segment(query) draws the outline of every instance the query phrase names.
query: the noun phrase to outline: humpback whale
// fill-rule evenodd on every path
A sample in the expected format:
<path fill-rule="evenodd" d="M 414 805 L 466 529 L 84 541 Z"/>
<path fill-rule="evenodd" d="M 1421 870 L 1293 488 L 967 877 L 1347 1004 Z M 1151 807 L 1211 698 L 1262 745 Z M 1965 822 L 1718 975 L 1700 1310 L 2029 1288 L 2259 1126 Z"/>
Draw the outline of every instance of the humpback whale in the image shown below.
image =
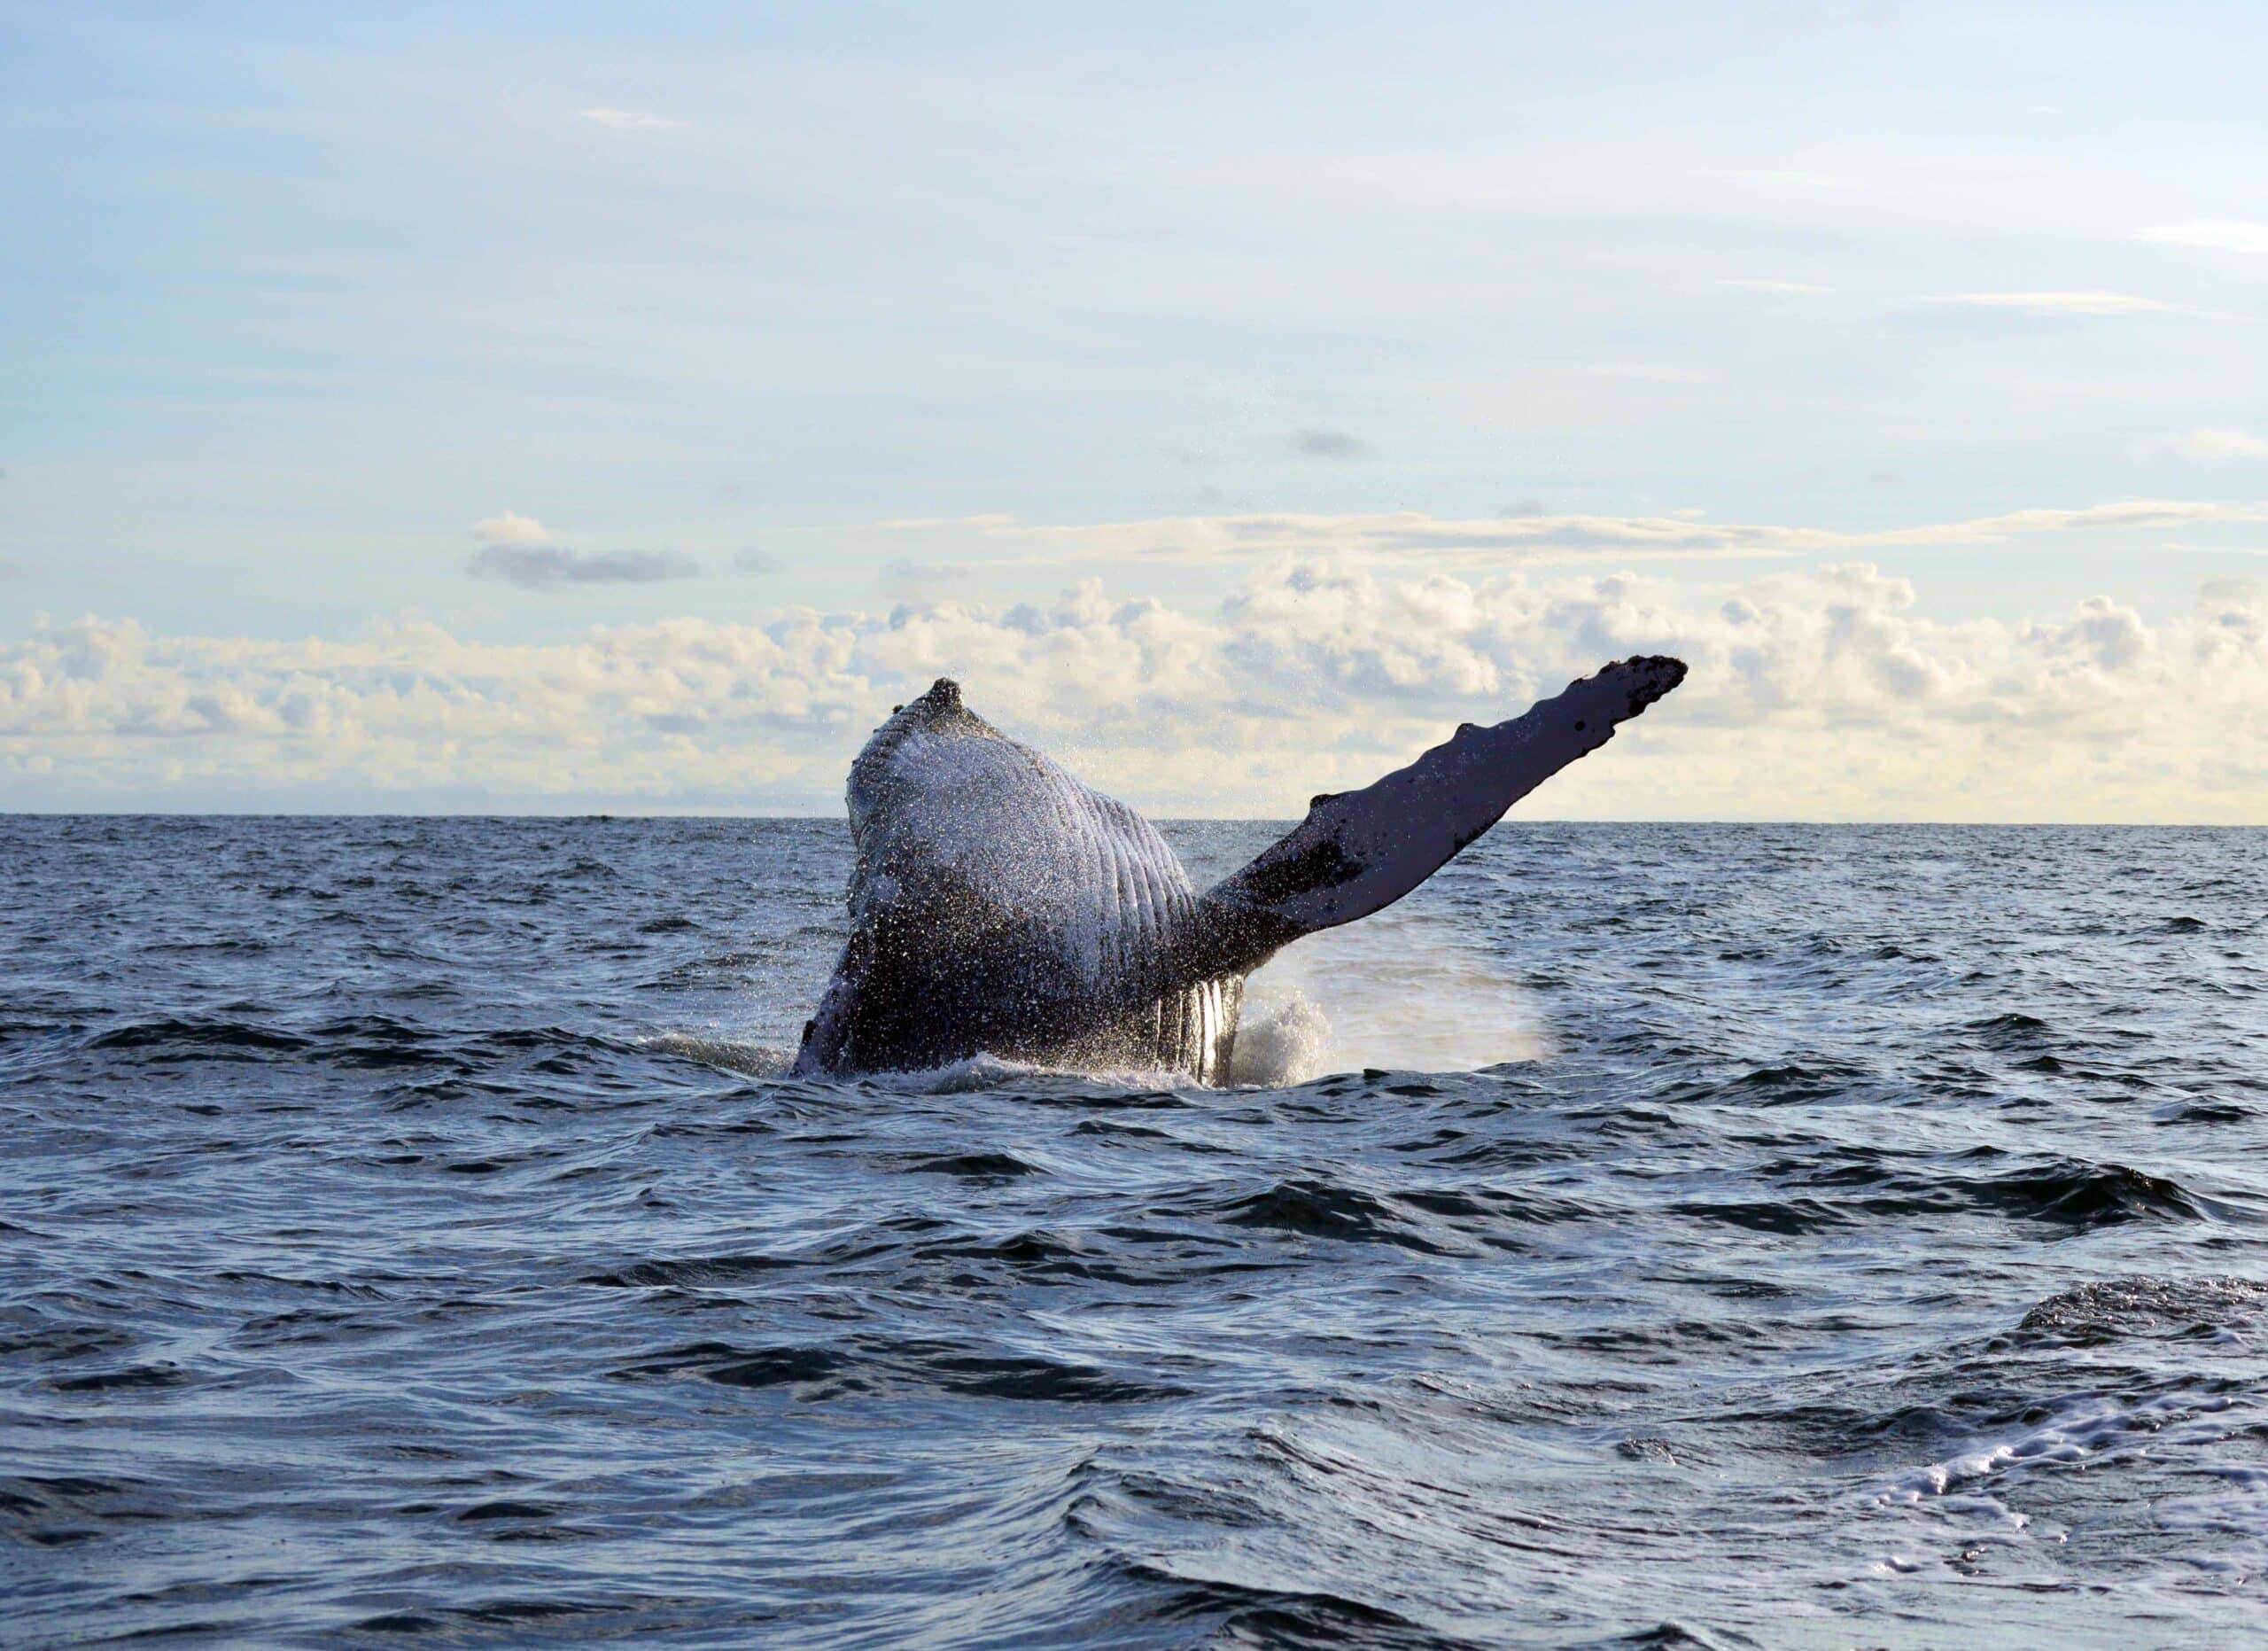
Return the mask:
<path fill-rule="evenodd" d="M 966 706 L 955 682 L 942 679 L 882 724 L 852 763 L 846 795 L 856 855 L 847 895 L 851 931 L 832 978 L 804 1032 L 793 1073 L 835 1076 L 932 1068 L 984 1053 L 1066 1071 L 1163 1071 L 1216 1084 L 1229 1073 L 1246 977 L 1293 938 L 1375 913 L 1410 892 L 1550 775 L 1593 750 L 1684 679 L 1684 664 L 1661 656 L 1613 662 L 1514 719 L 1489 727 L 1464 724 L 1450 739 L 1363 790 L 1315 797 L 1303 822 L 1233 875 L 1200 893 L 1158 830 L 1131 808 L 1086 786 L 1044 754 L 1008 737 Z"/>

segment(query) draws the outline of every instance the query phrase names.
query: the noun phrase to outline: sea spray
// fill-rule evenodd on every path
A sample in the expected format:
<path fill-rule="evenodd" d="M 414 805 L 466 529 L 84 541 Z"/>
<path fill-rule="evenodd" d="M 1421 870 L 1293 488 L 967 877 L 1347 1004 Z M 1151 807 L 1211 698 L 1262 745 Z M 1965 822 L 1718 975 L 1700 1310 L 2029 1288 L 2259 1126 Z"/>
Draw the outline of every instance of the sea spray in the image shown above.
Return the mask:
<path fill-rule="evenodd" d="M 1549 1025 L 1534 999 L 1472 941 L 1461 938 L 1449 921 L 1397 908 L 1355 924 L 1304 938 L 1254 976 L 1249 983 L 1236 1060 L 1240 1081 L 1294 1083 L 1322 1073 L 1373 1069 L 1442 1072 L 1476 1071 L 1509 1063 L 1546 1059 L 1555 1048 Z M 1293 1076 L 1268 1079 L 1246 1076 L 1295 1054 L 1307 1063 Z M 1247 1042 L 1258 1044 L 1268 1055 L 1247 1054 Z"/>

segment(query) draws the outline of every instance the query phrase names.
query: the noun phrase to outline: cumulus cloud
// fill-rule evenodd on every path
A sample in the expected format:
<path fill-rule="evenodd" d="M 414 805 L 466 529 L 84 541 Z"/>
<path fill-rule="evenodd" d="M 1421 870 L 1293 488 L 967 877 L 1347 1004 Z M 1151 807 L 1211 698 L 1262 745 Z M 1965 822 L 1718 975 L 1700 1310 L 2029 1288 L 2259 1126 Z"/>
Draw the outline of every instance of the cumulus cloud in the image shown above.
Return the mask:
<path fill-rule="evenodd" d="M 655 131 L 682 128 L 686 124 L 683 121 L 646 112 L 608 107 L 586 108 L 579 112 L 582 118 L 594 123 L 611 129 Z"/>
<path fill-rule="evenodd" d="M 360 802 L 446 794 L 461 805 L 835 809 L 848 758 L 888 708 L 948 674 L 1002 727 L 1052 749 L 1095 782 L 1157 812 L 1295 814 L 1312 791 L 1366 783 L 1468 719 L 1508 715 L 1611 658 L 1674 651 L 1694 666 L 1686 688 L 1522 811 L 1581 817 L 2260 819 L 2268 809 L 2268 593 L 2239 580 L 2208 588 L 2191 611 L 2152 617 L 2107 596 L 2023 623 L 1924 618 L 1911 583 L 1856 561 L 1702 589 L 1626 573 L 1537 578 L 1514 571 L 1469 579 L 1328 555 L 1280 557 L 1202 610 L 1117 596 L 1091 580 L 1043 604 L 913 602 L 864 614 L 787 609 L 756 625 L 691 619 L 595 630 L 571 641 L 511 645 L 466 639 L 430 623 L 389 623 L 346 642 L 151 635 L 132 622 L 86 619 L 0 643 L 0 785 L 19 804 L 148 803 L 182 793 Z"/>
<path fill-rule="evenodd" d="M 2268 255 L 2268 223 L 2225 220 L 2193 222 L 2146 228 L 2137 233 L 2140 240 L 2163 245 Z"/>
<path fill-rule="evenodd" d="M 1306 456 L 1335 459 L 1354 459 L 1369 456 L 1372 449 L 1365 442 L 1343 432 L 1322 429 L 1304 429 L 1294 432 L 1289 441 L 1294 453 Z"/>
<path fill-rule="evenodd" d="M 1994 309 L 2010 309 L 2040 315 L 2105 316 L 2148 313 L 2173 313 L 2177 308 L 2146 297 L 2100 290 L 1957 293 L 1935 295 L 1919 300 L 1931 306 Z"/>
<path fill-rule="evenodd" d="M 498 578 L 530 589 L 548 589 L 568 585 L 651 582 L 700 575 L 703 570 L 693 559 L 672 551 L 624 549 L 602 552 L 581 552 L 561 543 L 538 519 L 508 510 L 476 524 L 472 533 L 483 545 L 466 559 L 467 570 L 477 577 Z"/>
<path fill-rule="evenodd" d="M 2153 445 L 2155 449 L 2200 465 L 2217 466 L 2236 461 L 2268 458 L 2268 440 L 2237 427 L 2199 428 L 2162 438 Z"/>

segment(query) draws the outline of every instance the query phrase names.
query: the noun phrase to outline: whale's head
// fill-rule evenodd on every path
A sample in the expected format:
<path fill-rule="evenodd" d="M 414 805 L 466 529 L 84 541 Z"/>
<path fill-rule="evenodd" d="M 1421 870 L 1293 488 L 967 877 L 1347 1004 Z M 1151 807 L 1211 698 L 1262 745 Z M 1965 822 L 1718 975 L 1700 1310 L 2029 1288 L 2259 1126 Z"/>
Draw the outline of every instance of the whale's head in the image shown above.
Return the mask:
<path fill-rule="evenodd" d="M 910 795 L 936 783 L 942 765 L 950 764 L 951 744 L 970 738 L 1005 742 L 1006 737 L 964 705 L 957 682 L 940 677 L 920 697 L 897 707 L 875 731 L 851 765 L 845 797 L 854 837 L 864 844 L 871 825 L 887 816 Z"/>

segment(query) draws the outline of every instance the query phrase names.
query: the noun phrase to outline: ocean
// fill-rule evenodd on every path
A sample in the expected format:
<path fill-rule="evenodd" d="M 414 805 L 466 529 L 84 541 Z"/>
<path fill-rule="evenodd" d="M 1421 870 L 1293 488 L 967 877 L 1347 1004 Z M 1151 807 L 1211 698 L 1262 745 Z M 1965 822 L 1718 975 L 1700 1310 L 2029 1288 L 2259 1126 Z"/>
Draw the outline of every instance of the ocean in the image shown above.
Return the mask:
<path fill-rule="evenodd" d="M 1391 912 L 1300 944 L 1254 979 L 1239 1086 L 1206 1091 L 1153 1074 L 1056 1076 L 997 1062 L 841 1084 L 779 1075 L 843 938 L 848 833 L 831 820 L 4 818 L 0 830 L 0 1641 L 12 1645 L 891 1647 L 2138 1646 L 2268 1642 L 2268 832 L 2208 829 L 1503 824 Z M 1200 880 L 1238 865 L 1282 828 L 1240 822 L 1168 829 Z"/>

